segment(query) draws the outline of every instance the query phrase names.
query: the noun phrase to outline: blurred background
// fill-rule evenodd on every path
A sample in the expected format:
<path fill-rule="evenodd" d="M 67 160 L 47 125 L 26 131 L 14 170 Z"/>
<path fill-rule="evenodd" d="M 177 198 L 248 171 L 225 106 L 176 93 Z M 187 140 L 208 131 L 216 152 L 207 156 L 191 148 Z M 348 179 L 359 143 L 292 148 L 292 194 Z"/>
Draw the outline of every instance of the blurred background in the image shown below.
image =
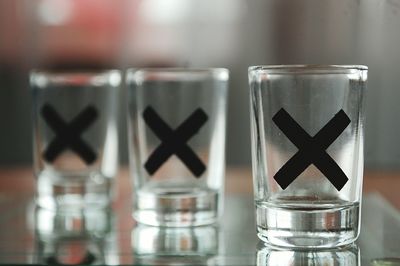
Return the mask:
<path fill-rule="evenodd" d="M 366 164 L 368 168 L 400 169 L 400 153 L 398 137 L 400 133 L 400 86 L 400 0 L 342 0 L 306 0 L 300 1 L 282 0 L 44 0 L 0 0 L 0 166 L 27 165 L 31 164 L 31 101 L 28 83 L 28 72 L 32 68 L 69 69 L 92 69 L 137 67 L 141 66 L 202 67 L 227 67 L 231 70 L 227 139 L 227 163 L 231 166 L 249 166 L 251 161 L 247 69 L 248 65 L 271 64 L 364 64 L 369 66 L 369 82 L 367 95 Z M 124 107 L 122 103 L 120 113 L 120 147 L 122 164 L 127 162 L 127 146 Z"/>

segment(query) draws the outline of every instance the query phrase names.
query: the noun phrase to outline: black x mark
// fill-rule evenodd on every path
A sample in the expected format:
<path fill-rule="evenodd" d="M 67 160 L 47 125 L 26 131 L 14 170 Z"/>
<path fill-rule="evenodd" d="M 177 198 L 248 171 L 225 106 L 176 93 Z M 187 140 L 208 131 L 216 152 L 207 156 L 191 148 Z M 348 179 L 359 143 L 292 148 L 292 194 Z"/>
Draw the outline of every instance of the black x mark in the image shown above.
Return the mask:
<path fill-rule="evenodd" d="M 336 188 L 339 192 L 348 180 L 345 174 L 332 158 L 326 153 L 326 149 L 331 145 L 350 123 L 350 119 L 342 109 L 312 138 L 282 107 L 274 116 L 272 120 L 288 138 L 299 150 L 273 177 L 278 183 L 282 189 L 286 189 L 310 164 L 314 164 Z"/>
<path fill-rule="evenodd" d="M 41 113 L 45 121 L 52 129 L 56 135 L 56 136 L 48 146 L 45 151 L 43 157 L 49 162 L 53 162 L 60 153 L 66 149 L 69 148 L 77 154 L 88 164 L 93 163 L 97 157 L 94 151 L 80 137 L 83 131 L 87 129 L 96 119 L 98 115 L 97 110 L 92 106 L 88 106 L 75 117 L 70 123 L 66 123 L 55 110 L 52 106 L 46 104 L 41 108 Z"/>
<path fill-rule="evenodd" d="M 143 117 L 146 123 L 152 130 L 155 134 L 162 142 L 152 153 L 149 157 L 144 166 L 148 173 L 152 175 L 163 165 L 168 158 L 174 154 L 177 156 L 196 177 L 200 177 L 206 169 L 206 167 L 193 151 L 187 146 L 186 142 L 195 134 L 199 131 L 208 118 L 206 114 L 202 109 L 198 108 L 177 128 L 173 130 L 168 126 L 154 110 L 152 107 L 147 107 L 143 113 Z"/>

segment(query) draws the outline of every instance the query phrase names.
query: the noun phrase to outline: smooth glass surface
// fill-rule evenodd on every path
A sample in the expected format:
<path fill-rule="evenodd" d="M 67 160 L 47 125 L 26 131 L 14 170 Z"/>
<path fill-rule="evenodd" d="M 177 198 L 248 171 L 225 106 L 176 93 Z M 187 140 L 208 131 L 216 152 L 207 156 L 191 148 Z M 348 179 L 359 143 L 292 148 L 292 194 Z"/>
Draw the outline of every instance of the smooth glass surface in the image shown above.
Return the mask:
<path fill-rule="evenodd" d="M 319 247 L 323 248 L 345 245 L 355 241 L 359 233 L 359 218 L 364 159 L 363 148 L 364 115 L 363 111 L 364 93 L 367 77 L 367 68 L 363 66 L 295 66 L 262 66 L 249 68 L 249 75 L 251 108 L 252 149 L 254 192 L 256 207 L 258 235 L 261 239 L 273 245 L 291 247 Z M 348 180 L 343 186 L 335 187 L 333 182 L 339 181 L 340 170 Z M 282 185 L 282 179 L 291 179 L 289 184 Z"/>
<path fill-rule="evenodd" d="M 297 251 L 282 249 L 277 249 L 273 247 L 264 246 L 260 245 L 257 252 L 257 266 L 266 265 L 264 266 L 291 265 L 337 265 L 360 266 L 360 251 L 357 245 L 353 244 L 345 247 L 331 249 L 309 250 L 297 250 Z"/>
<path fill-rule="evenodd" d="M 43 264 L 47 262 L 53 262 L 56 257 L 59 263 L 70 264 L 90 261 L 84 265 L 230 265 L 313 265 L 354 266 L 398 265 L 400 261 L 400 213 L 378 194 L 368 194 L 363 197 L 361 234 L 355 245 L 347 246 L 340 248 L 316 250 L 279 249 L 267 246 L 256 237 L 256 231 L 252 196 L 227 195 L 225 212 L 218 226 L 207 226 L 180 228 L 172 228 L 152 227 L 136 224 L 131 217 L 130 201 L 119 201 L 114 211 L 110 210 L 88 212 L 75 212 L 68 214 L 61 214 L 36 208 L 31 199 L 11 197 L 9 193 L 7 197 L 2 197 L 0 203 L 0 265 L 19 264 Z"/>
<path fill-rule="evenodd" d="M 170 227 L 158 227 L 141 225 L 137 225 L 132 232 L 132 237 L 131 242 L 135 260 L 134 261 L 135 264 L 149 265 L 159 264 L 168 265 L 174 265 L 181 263 L 188 265 L 207 265 L 218 255 L 219 247 L 219 230 L 217 226 L 209 226 L 187 227 L 176 228 Z"/>
<path fill-rule="evenodd" d="M 224 69 L 140 69 L 138 70 L 129 70 L 127 74 L 127 81 L 129 92 L 129 150 L 131 166 L 131 173 L 134 180 L 134 217 L 140 222 L 151 225 L 174 226 L 203 225 L 215 222 L 222 211 L 222 203 L 225 168 L 225 140 L 228 70 Z M 146 166 L 151 160 L 160 162 L 151 172 Z M 194 166 L 202 165 L 203 169 L 197 172 L 193 169 L 193 162 L 197 162 Z M 150 109 L 153 115 L 147 115 Z"/>
<path fill-rule="evenodd" d="M 51 209 L 62 208 L 77 209 L 89 207 L 103 208 L 110 205 L 112 194 L 112 183 L 117 171 L 118 163 L 117 107 L 119 99 L 119 88 L 121 80 L 120 71 L 113 70 L 101 72 L 55 72 L 35 71 L 31 72 L 30 80 L 33 103 L 33 130 L 34 134 L 33 145 L 34 170 L 37 180 L 37 203 L 44 208 Z M 54 156 L 48 157 L 49 152 Z"/>

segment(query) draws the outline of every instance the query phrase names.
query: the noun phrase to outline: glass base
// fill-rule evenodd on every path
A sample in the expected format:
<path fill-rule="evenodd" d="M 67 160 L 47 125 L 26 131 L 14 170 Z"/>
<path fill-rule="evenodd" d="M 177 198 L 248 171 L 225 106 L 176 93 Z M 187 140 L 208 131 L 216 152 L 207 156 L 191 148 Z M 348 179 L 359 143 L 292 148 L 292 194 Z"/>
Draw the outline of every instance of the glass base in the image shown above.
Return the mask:
<path fill-rule="evenodd" d="M 52 173 L 41 173 L 37 179 L 37 194 L 36 199 L 37 205 L 45 209 L 56 210 L 76 210 L 90 208 L 108 208 L 111 204 L 113 183 L 111 178 L 106 177 L 97 173 L 93 173 L 83 176 L 63 176 Z"/>
<path fill-rule="evenodd" d="M 183 226 L 197 226 L 211 224 L 218 220 L 219 199 L 219 195 L 216 191 L 196 188 L 184 188 L 172 190 L 171 188 L 158 188 L 148 191 L 144 190 L 138 191 L 136 199 L 134 217 L 139 223 L 155 226 L 180 227 Z"/>
<path fill-rule="evenodd" d="M 273 205 L 266 203 L 256 204 L 257 222 L 257 230 L 259 238 L 271 245 L 292 248 L 329 248 L 347 245 L 353 242 L 357 239 L 359 232 L 359 203 L 326 207 L 311 206 L 303 207 L 298 206 L 294 207 L 285 207 Z"/>

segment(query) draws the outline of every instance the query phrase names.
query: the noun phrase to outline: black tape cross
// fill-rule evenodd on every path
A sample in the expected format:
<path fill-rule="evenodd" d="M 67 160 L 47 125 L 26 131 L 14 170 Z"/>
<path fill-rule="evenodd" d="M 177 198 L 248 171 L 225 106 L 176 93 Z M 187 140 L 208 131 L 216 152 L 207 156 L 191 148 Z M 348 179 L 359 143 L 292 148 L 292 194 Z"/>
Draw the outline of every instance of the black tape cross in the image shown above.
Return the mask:
<path fill-rule="evenodd" d="M 152 107 L 147 107 L 142 114 L 145 122 L 162 142 L 152 153 L 149 157 L 144 166 L 148 173 L 152 175 L 162 166 L 169 157 L 175 154 L 196 177 L 200 177 L 206 169 L 205 165 L 203 163 L 186 143 L 192 136 L 198 132 L 203 125 L 208 119 L 208 117 L 202 109 L 198 108 L 179 126 L 174 131 L 169 127 L 154 110 Z"/>
<path fill-rule="evenodd" d="M 326 149 L 331 145 L 350 123 L 350 119 L 342 109 L 313 137 L 312 137 L 282 108 L 274 116 L 272 120 L 288 138 L 299 150 L 273 177 L 278 183 L 282 189 L 286 189 L 310 164 L 314 164 L 335 187 L 339 192 L 347 182 L 348 178 L 334 160 L 326 153 Z"/>
<path fill-rule="evenodd" d="M 91 164 L 96 160 L 97 156 L 90 146 L 83 141 L 80 136 L 84 130 L 85 130 L 98 118 L 98 113 L 94 106 L 88 106 L 75 117 L 70 123 L 66 123 L 60 116 L 53 107 L 46 103 L 41 109 L 41 113 L 45 121 L 54 132 L 56 136 L 47 147 L 43 155 L 47 162 L 53 162 L 61 152 L 68 148 L 72 150 L 82 158 L 87 164 Z"/>

